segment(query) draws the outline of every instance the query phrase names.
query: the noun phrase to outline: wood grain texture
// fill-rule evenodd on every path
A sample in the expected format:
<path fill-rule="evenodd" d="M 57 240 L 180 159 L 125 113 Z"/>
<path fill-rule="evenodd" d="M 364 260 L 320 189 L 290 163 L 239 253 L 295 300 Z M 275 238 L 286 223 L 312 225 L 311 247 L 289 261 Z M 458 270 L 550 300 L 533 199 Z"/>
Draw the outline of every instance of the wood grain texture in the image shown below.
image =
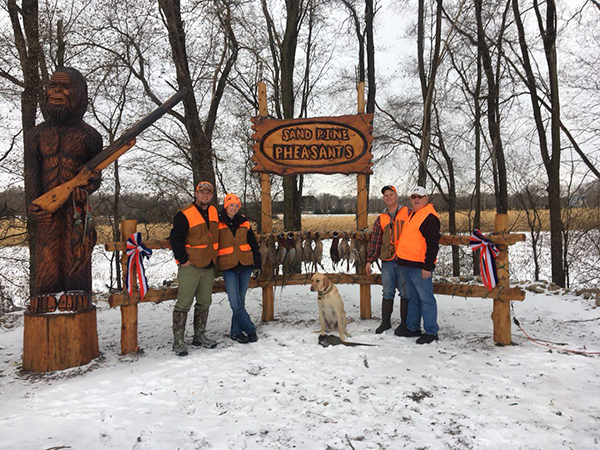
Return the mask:
<path fill-rule="evenodd" d="M 99 355 L 97 331 L 96 306 L 91 306 L 88 310 L 71 313 L 37 314 L 25 313 L 23 361 L 23 370 L 38 372 L 46 372 L 62 370 L 87 364 Z"/>
<path fill-rule="evenodd" d="M 497 299 L 522 301 L 525 297 L 525 292 L 518 288 L 498 288 L 488 291 L 486 287 L 477 285 L 448 283 L 434 283 L 434 293 L 438 294 L 472 298 Z M 129 296 L 125 294 L 113 294 L 109 296 L 109 306 L 114 307 L 145 302 L 159 303 L 177 298 L 178 289 L 175 287 L 162 289 L 150 289 L 142 300 L 137 292 Z M 309 285 L 313 274 L 309 273 L 299 274 L 286 275 L 284 280 L 283 275 L 263 276 L 257 280 L 250 280 L 248 288 L 267 288 L 280 287 L 285 281 L 285 286 L 302 285 Z M 374 284 L 381 285 L 381 275 L 328 273 L 327 277 L 336 284 L 354 284 L 370 286 Z M 218 279 L 213 282 L 213 293 L 225 292 L 225 286 L 222 280 Z"/>
<path fill-rule="evenodd" d="M 121 355 L 133 353 L 139 351 L 138 340 L 138 307 L 136 303 L 121 306 Z M 126 241 L 127 238 L 137 231 L 137 220 L 128 219 L 121 222 L 121 238 Z M 127 270 L 127 256 L 124 252 L 122 255 L 122 262 L 123 286 L 126 286 L 125 279 Z M 134 292 L 138 293 L 137 284 L 134 288 Z"/>
<path fill-rule="evenodd" d="M 511 345 L 511 339 L 510 299 L 494 299 L 492 318 L 494 326 L 493 335 L 494 342 L 498 345 Z M 500 253 L 496 260 L 497 272 L 499 280 L 498 285 L 499 289 L 507 289 L 510 287 L 509 274 L 509 260 L 508 247 L 502 244 L 498 244 L 498 248 Z M 495 232 L 506 232 L 508 229 L 508 214 L 496 214 L 495 223 Z"/>
<path fill-rule="evenodd" d="M 360 114 L 346 116 L 280 120 L 266 118 L 259 116 L 252 119 L 254 132 L 252 137 L 255 141 L 253 161 L 257 164 L 252 170 L 256 172 L 274 173 L 282 176 L 305 173 L 314 173 L 331 174 L 335 173 L 352 174 L 360 173 L 371 174 L 372 161 L 371 146 L 373 138 L 372 133 L 373 114 Z"/>

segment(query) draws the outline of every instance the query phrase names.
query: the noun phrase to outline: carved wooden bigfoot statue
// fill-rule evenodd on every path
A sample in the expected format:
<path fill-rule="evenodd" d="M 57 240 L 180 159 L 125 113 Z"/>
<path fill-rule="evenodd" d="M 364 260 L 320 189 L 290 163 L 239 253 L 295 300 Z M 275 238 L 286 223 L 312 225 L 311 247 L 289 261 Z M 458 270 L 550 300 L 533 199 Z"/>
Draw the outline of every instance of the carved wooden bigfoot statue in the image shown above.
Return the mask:
<path fill-rule="evenodd" d="M 28 310 L 32 313 L 42 313 L 55 310 L 58 302 L 58 309 L 73 311 L 86 309 L 90 306 L 91 284 L 91 250 L 95 242 L 95 235 L 91 223 L 85 224 L 87 195 L 95 191 L 101 182 L 97 177 L 84 189 L 76 188 L 73 193 L 73 201 L 68 201 L 53 214 L 47 213 L 30 202 L 53 188 L 73 178 L 81 167 L 102 150 L 102 139 L 99 133 L 82 120 L 87 106 L 87 83 L 77 70 L 70 68 L 60 68 L 52 75 L 46 93 L 46 106 L 50 120 L 40 124 L 30 131 L 25 140 L 28 165 L 25 169 L 28 189 L 26 193 L 29 216 L 39 224 L 37 240 L 37 272 L 35 282 L 35 291 Z M 60 292 L 64 293 L 58 300 L 52 294 Z"/>
<path fill-rule="evenodd" d="M 91 180 L 85 189 L 76 188 L 68 201 L 53 213 L 48 213 L 32 203 L 39 196 L 75 177 L 81 167 L 102 150 L 102 139 L 99 133 L 82 120 L 87 107 L 87 82 L 77 70 L 70 68 L 59 68 L 52 76 L 47 88 L 45 101 L 49 119 L 32 129 L 25 138 L 26 165 L 25 172 L 27 190 L 26 199 L 29 217 L 39 223 L 37 239 L 37 268 L 35 287 L 26 316 L 24 344 L 24 369 L 38 371 L 58 370 L 87 363 L 98 354 L 95 307 L 91 303 L 91 251 L 95 242 L 95 234 L 90 221 L 86 227 L 87 195 L 99 188 L 100 177 Z M 61 311 L 70 311 L 78 314 L 45 314 L 54 311 L 58 308 Z"/>

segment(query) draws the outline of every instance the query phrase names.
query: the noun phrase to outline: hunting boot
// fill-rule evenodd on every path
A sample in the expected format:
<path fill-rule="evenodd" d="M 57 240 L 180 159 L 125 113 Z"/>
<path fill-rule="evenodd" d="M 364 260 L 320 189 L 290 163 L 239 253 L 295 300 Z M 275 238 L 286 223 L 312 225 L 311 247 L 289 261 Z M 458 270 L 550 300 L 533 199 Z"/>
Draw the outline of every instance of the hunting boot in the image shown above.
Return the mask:
<path fill-rule="evenodd" d="M 391 316 L 393 311 L 393 307 L 394 299 L 387 299 L 383 298 L 382 303 L 382 322 L 380 326 L 376 329 L 375 333 L 380 334 L 387 330 L 391 328 Z"/>
<path fill-rule="evenodd" d="M 211 349 L 217 347 L 217 342 L 213 340 L 208 338 L 205 334 L 208 315 L 208 309 L 203 309 L 195 308 L 194 313 L 194 336 L 192 344 L 195 346 L 200 346 Z"/>
<path fill-rule="evenodd" d="M 187 346 L 185 342 L 185 327 L 187 319 L 187 312 L 185 312 L 174 310 L 173 315 L 173 336 L 174 334 L 173 351 L 179 356 L 184 356 L 188 355 Z"/>
<path fill-rule="evenodd" d="M 402 296 L 401 301 L 400 310 L 401 318 L 401 322 L 399 326 L 395 329 L 394 334 L 398 336 L 401 336 L 403 332 L 407 329 L 407 325 L 408 307 L 409 299 Z"/>

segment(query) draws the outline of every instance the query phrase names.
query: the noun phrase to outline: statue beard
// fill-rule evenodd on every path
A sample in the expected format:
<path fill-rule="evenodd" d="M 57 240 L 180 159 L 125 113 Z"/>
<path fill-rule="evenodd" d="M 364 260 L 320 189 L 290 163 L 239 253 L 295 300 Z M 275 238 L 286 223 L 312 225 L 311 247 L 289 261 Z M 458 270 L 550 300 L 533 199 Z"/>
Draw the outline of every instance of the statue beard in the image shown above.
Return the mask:
<path fill-rule="evenodd" d="M 66 104 L 50 104 L 50 102 L 47 106 L 47 111 L 50 118 L 52 122 L 58 123 L 62 123 L 67 122 L 71 115 L 70 107 Z"/>

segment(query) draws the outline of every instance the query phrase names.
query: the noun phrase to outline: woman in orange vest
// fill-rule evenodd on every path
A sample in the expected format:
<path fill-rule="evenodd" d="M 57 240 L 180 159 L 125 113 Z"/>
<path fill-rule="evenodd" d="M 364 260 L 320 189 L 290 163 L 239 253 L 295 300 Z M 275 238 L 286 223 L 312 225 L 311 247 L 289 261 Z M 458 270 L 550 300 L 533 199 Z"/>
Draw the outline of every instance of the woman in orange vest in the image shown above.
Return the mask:
<path fill-rule="evenodd" d="M 409 303 L 408 307 L 407 328 L 399 335 L 406 337 L 418 337 L 417 344 L 427 344 L 438 340 L 437 305 L 433 292 L 432 273 L 434 269 L 439 246 L 440 234 L 440 222 L 438 214 L 432 204 L 428 203 L 429 198 L 427 191 L 424 187 L 418 186 L 411 191 L 410 197 L 413 210 L 404 226 L 397 248 L 398 264 L 402 267 Z M 421 331 L 421 318 L 423 318 L 424 336 Z"/>
<path fill-rule="evenodd" d="M 217 267 L 222 272 L 229 301 L 233 314 L 231 323 L 230 338 L 240 343 L 257 342 L 256 328 L 245 309 L 245 297 L 251 276 L 257 279 L 261 273 L 261 257 L 255 236 L 246 217 L 240 213 L 241 201 L 236 195 L 229 193 L 224 200 L 224 207 L 219 216 L 219 247 L 217 261 Z"/>

